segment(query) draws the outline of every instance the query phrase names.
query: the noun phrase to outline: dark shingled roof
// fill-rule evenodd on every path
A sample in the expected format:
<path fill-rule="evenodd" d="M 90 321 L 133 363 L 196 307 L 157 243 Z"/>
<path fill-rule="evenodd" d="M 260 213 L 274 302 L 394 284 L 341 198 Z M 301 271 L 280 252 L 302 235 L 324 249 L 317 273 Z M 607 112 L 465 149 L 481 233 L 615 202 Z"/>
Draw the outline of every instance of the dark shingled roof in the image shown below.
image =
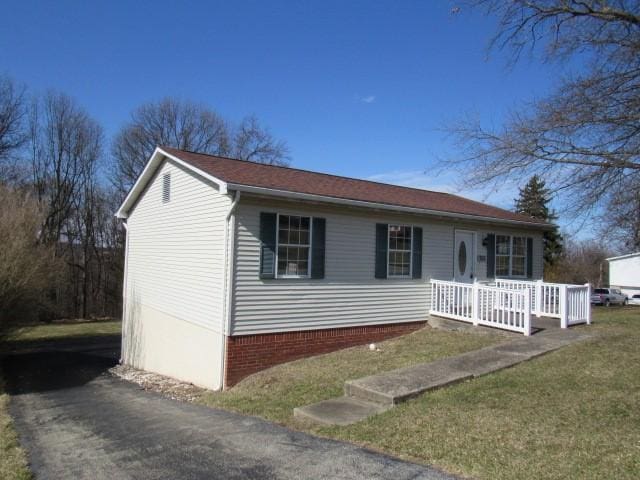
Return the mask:
<path fill-rule="evenodd" d="M 159 147 L 164 151 L 208 174 L 228 183 L 343 199 L 406 207 L 458 214 L 487 217 L 502 220 L 524 222 L 539 225 L 550 225 L 527 216 L 451 194 L 386 184 L 286 167 L 260 164 L 253 162 L 185 151 L 167 147 Z"/>

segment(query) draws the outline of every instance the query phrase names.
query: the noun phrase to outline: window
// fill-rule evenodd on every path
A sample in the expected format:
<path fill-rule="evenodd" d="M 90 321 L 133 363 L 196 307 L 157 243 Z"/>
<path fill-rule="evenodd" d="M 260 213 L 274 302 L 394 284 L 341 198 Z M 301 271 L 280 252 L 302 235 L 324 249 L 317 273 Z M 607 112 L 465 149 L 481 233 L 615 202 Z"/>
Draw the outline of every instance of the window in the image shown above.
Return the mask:
<path fill-rule="evenodd" d="M 496 235 L 495 272 L 496 276 L 509 276 L 522 277 L 526 276 L 526 259 L 527 241 L 525 237 L 515 237 L 504 235 Z"/>
<path fill-rule="evenodd" d="M 278 277 L 309 277 L 310 248 L 310 238 L 311 234 L 310 229 L 311 221 L 310 217 L 283 215 L 278 215 L 277 259 L 277 273 Z"/>
<path fill-rule="evenodd" d="M 167 173 L 166 172 L 163 176 L 162 195 L 162 202 L 167 204 L 170 200 L 171 173 Z"/>
<path fill-rule="evenodd" d="M 411 277 L 412 244 L 412 226 L 389 225 L 388 232 L 388 277 Z"/>
<path fill-rule="evenodd" d="M 509 236 L 497 235 L 496 238 L 496 276 L 510 276 L 510 263 L 511 245 Z"/>
<path fill-rule="evenodd" d="M 526 276 L 526 238 L 522 237 L 512 237 L 512 255 L 511 276 Z"/>

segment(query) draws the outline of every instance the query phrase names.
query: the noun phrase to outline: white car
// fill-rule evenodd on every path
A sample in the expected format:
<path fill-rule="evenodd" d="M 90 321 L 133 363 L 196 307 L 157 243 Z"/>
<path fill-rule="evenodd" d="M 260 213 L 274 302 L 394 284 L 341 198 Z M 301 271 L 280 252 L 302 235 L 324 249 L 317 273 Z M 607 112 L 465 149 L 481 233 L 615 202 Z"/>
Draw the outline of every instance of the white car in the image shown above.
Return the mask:
<path fill-rule="evenodd" d="M 640 306 L 640 294 L 635 294 L 629 298 L 628 301 L 628 305 L 636 305 Z"/>

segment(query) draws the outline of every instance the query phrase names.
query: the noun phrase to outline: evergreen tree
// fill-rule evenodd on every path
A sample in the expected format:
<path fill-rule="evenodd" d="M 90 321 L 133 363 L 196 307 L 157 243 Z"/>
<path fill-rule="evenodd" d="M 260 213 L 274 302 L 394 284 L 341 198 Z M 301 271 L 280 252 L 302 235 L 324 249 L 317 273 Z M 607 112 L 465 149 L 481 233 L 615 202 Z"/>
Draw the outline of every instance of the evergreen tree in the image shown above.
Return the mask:
<path fill-rule="evenodd" d="M 552 223 L 558 218 L 554 211 L 550 209 L 549 204 L 551 199 L 550 192 L 545 183 L 538 175 L 534 175 L 524 187 L 520 189 L 519 197 L 516 201 L 515 212 L 530 216 L 536 219 Z M 553 265 L 563 252 L 563 239 L 556 226 L 556 229 L 544 232 L 544 257 L 545 265 L 549 266 Z"/>

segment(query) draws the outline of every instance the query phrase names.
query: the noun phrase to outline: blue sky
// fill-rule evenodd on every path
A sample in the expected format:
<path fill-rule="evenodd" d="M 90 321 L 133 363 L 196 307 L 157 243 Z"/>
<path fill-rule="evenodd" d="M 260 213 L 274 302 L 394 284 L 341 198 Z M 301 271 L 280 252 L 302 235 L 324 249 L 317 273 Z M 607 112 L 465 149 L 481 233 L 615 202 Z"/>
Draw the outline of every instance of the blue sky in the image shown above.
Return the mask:
<path fill-rule="evenodd" d="M 169 95 L 205 103 L 233 121 L 254 113 L 276 136 L 288 141 L 293 166 L 337 174 L 450 191 L 456 179 L 450 174 L 436 175 L 431 168 L 437 158 L 454 158 L 457 152 L 441 129 L 445 123 L 470 113 L 498 126 L 506 110 L 546 93 L 558 72 L 558 68 L 526 59 L 511 70 L 498 52 L 487 59 L 486 44 L 496 25 L 476 10 L 451 14 L 456 1 L 345 1 L 123 2 L 37 2 L 4 0 L 5 18 L 0 29 L 0 70 L 27 84 L 34 93 L 53 88 L 70 94 L 104 125 L 108 136 L 116 132 L 137 105 Z M 502 206 L 511 207 L 515 190 L 513 185 L 489 200 Z M 486 198 L 487 192 L 460 191 L 465 197 Z"/>

